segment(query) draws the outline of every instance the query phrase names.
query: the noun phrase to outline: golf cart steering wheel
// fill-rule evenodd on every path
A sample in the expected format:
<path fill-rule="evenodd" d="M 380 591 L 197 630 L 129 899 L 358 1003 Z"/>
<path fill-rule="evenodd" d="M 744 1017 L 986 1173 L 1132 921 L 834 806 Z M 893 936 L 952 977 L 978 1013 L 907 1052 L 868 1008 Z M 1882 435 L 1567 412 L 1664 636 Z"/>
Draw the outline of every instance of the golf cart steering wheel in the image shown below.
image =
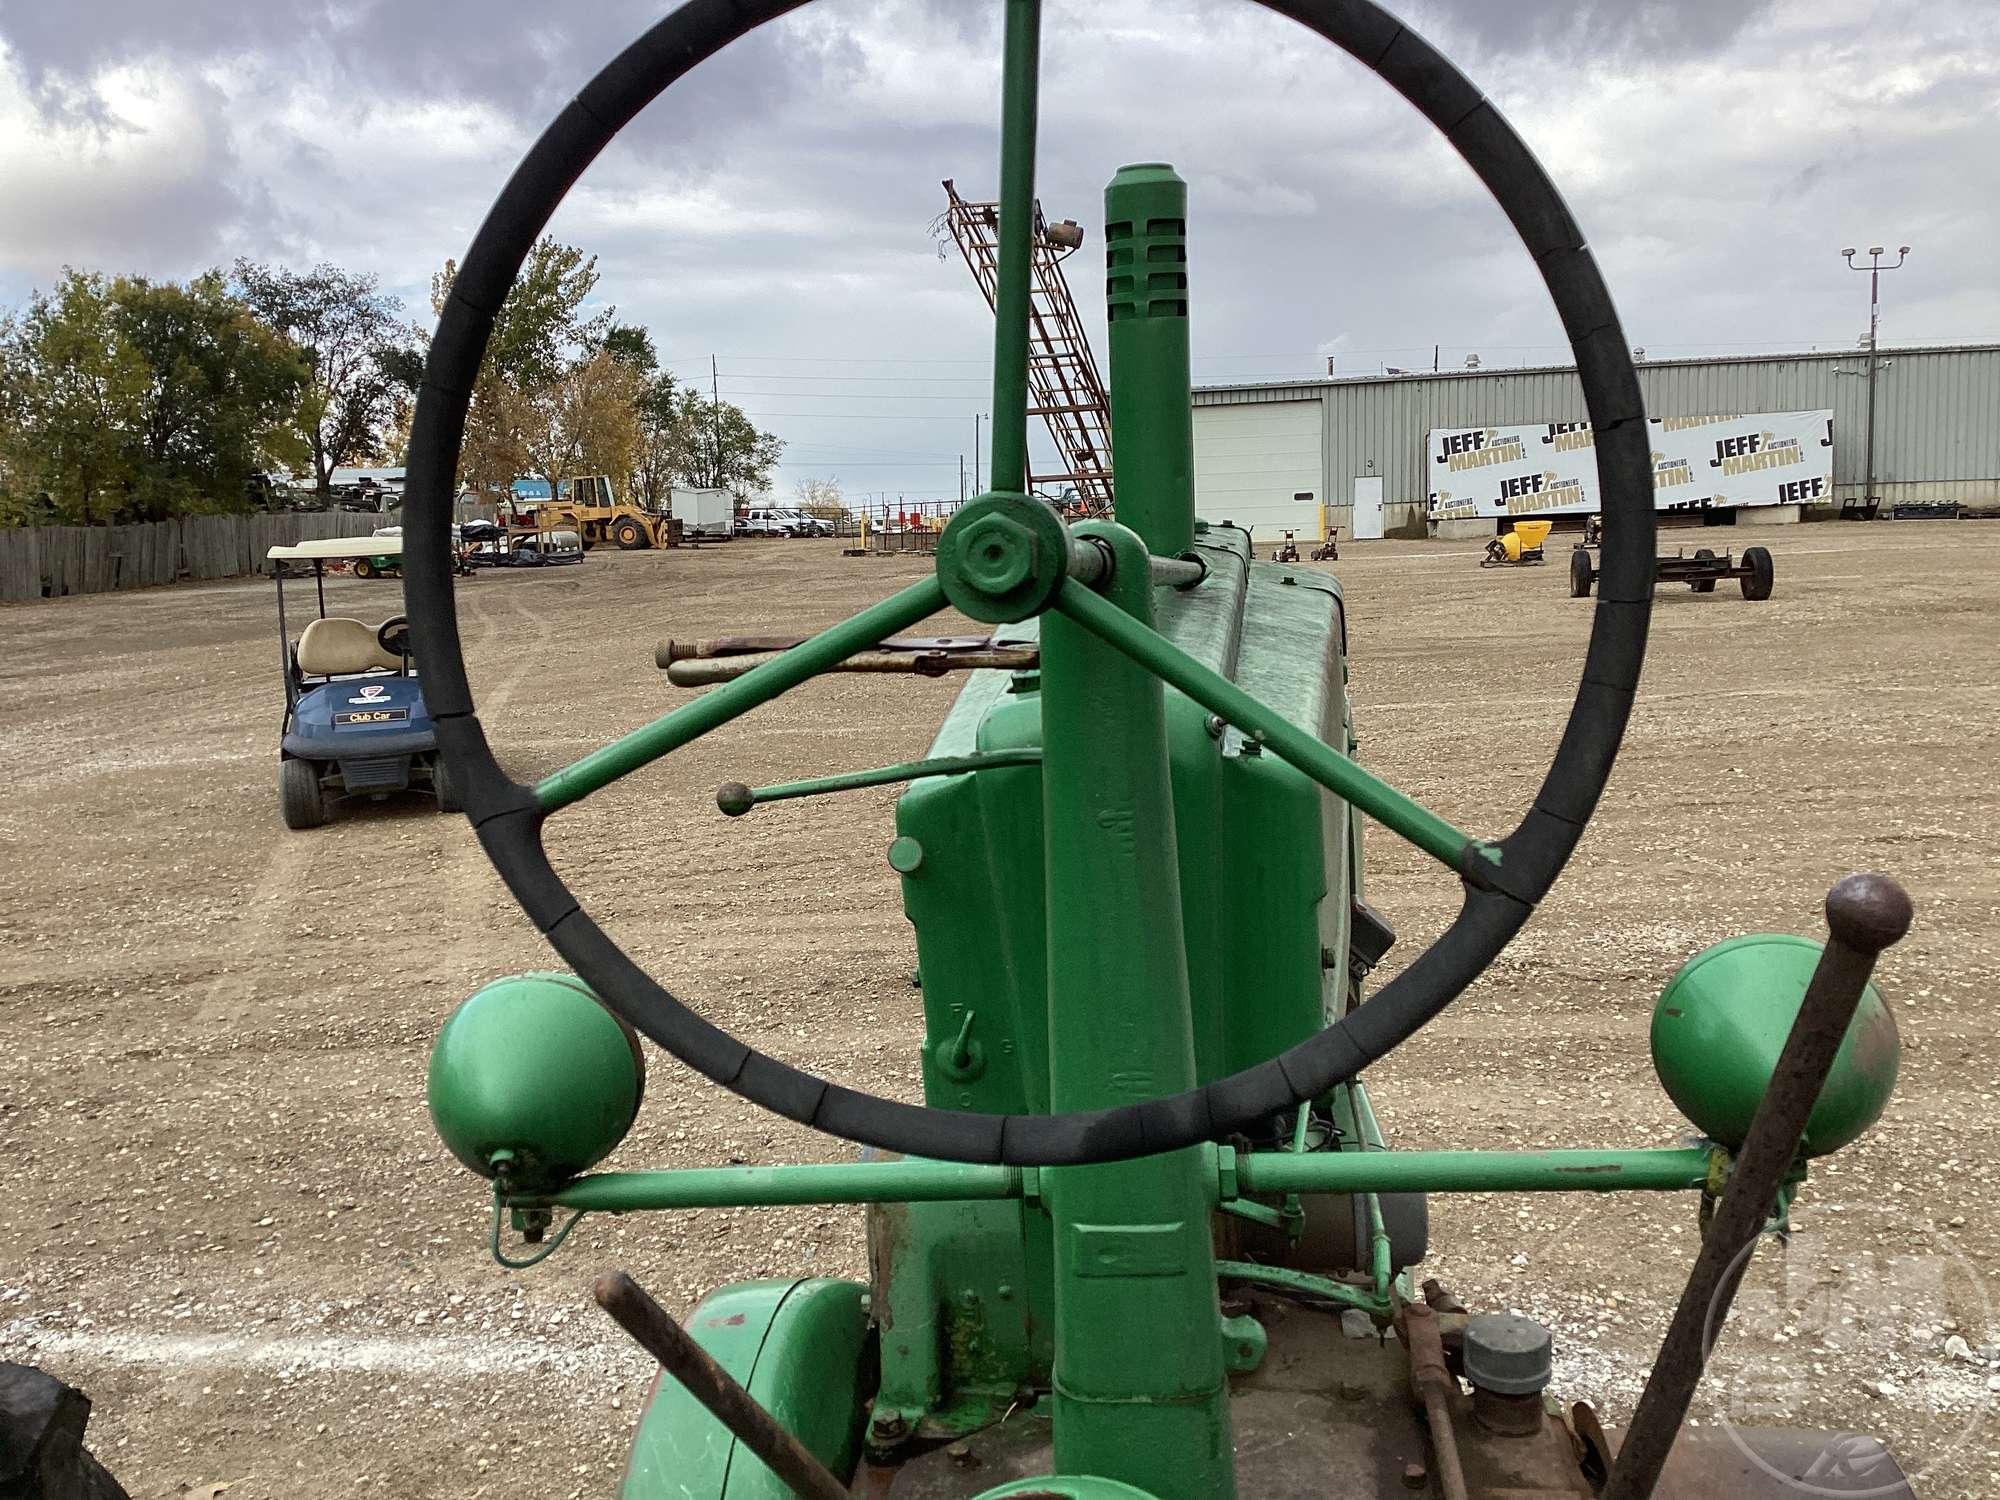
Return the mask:
<path fill-rule="evenodd" d="M 547 815 L 745 711 L 709 694 L 530 787 L 509 779 L 488 747 L 465 675 L 453 601 L 449 526 L 468 404 L 495 318 L 527 254 L 574 182 L 617 132 L 670 84 L 752 28 L 795 9 L 803 0 L 693 0 L 660 22 L 601 71 L 561 113 L 514 172 L 463 260 L 436 328 L 415 413 L 407 474 L 405 595 L 439 743 L 484 849 L 517 900 L 555 949 L 613 1011 L 691 1068 L 764 1108 L 827 1133 L 882 1149 L 938 1159 L 1045 1166 L 1122 1160 L 1248 1132 L 1347 1081 L 1414 1033 L 1461 993 L 1524 924 L 1571 854 L 1606 782 L 1624 730 L 1642 662 L 1651 603 L 1655 532 L 1650 446 L 1643 402 L 1618 318 L 1582 236 L 1556 190 L 1513 130 L 1448 61 L 1368 0 L 1261 0 L 1354 55 L 1436 125 L 1499 202 L 1542 274 L 1572 347 L 1594 438 L 1605 520 L 1600 583 L 1583 675 L 1555 756 L 1532 806 L 1509 836 L 1493 844 L 1467 838 L 1356 766 L 1342 773 L 1409 815 L 1379 818 L 1457 871 L 1465 889 L 1462 910 L 1442 936 L 1363 1005 L 1277 1057 L 1187 1092 L 1114 1108 L 1052 1115 L 990 1115 L 909 1105 L 838 1086 L 762 1054 L 703 1019 L 639 968 L 584 910 L 549 863 L 540 832 Z M 757 669 L 775 692 L 936 612 L 946 601 L 936 577 L 905 590 Z M 1025 422 L 1025 409 L 995 419 Z"/>
<path fill-rule="evenodd" d="M 376 640 L 383 651 L 399 657 L 411 656 L 411 629 L 408 615 L 396 615 L 385 620 L 376 628 Z"/>

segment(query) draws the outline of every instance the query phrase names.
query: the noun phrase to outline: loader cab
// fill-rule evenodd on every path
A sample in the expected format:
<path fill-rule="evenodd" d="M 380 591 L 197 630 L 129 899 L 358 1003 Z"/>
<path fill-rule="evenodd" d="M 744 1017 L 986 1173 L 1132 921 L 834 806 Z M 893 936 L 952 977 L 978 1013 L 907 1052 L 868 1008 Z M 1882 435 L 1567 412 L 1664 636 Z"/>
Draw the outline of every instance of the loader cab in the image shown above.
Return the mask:
<path fill-rule="evenodd" d="M 572 477 L 559 484 L 557 498 L 579 507 L 610 508 L 617 504 L 610 478 L 602 475 Z"/>

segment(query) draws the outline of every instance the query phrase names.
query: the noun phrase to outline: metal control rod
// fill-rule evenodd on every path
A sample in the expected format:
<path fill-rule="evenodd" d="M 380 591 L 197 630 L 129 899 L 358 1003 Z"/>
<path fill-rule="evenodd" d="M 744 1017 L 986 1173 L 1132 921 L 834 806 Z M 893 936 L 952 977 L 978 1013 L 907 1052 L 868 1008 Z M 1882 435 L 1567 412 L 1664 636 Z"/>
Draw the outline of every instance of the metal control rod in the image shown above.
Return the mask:
<path fill-rule="evenodd" d="M 1758 1107 L 1603 1492 L 1603 1500 L 1650 1500 L 1699 1382 L 1713 1338 L 1723 1322 L 1787 1172 L 1791 1169 L 1812 1113 L 1880 952 L 1903 937 L 1913 916 L 1911 900 L 1898 883 L 1882 875 L 1856 874 L 1839 881 L 1825 900 L 1830 937 L 1812 977 L 1768 1089 Z"/>
<path fill-rule="evenodd" d="M 850 1500 L 847 1488 L 791 1433 L 714 1359 L 625 1272 L 608 1270 L 593 1283 L 593 1297 L 600 1306 L 705 1408 L 789 1488 L 808 1500 Z"/>
<path fill-rule="evenodd" d="M 825 672 L 907 675 L 938 677 L 954 672 L 988 669 L 1031 670 L 1039 664 L 1039 651 L 1033 647 L 982 650 L 926 651 L 862 651 L 825 667 Z M 669 682 L 682 687 L 707 686 L 736 680 L 783 656 L 780 652 L 674 660 L 665 669 Z"/>
<path fill-rule="evenodd" d="M 1112 570 L 1112 552 L 1098 538 L 1073 536 L 1071 540 L 1068 575 L 1088 587 L 1097 588 L 1110 578 Z M 1154 584 L 1186 589 L 1196 586 L 1206 578 L 1208 571 L 1207 563 L 1197 554 L 1175 557 L 1153 555 L 1149 557 L 1151 579 Z"/>

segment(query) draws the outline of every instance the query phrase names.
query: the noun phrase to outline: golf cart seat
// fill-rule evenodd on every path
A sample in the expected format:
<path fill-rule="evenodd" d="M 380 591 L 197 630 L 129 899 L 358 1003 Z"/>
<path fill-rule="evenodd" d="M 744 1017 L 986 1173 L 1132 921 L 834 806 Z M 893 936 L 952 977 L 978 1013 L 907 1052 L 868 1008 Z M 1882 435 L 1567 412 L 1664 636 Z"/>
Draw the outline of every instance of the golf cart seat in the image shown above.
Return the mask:
<path fill-rule="evenodd" d="M 305 675 L 323 677 L 357 675 L 380 669 L 400 671 L 403 665 L 401 658 L 384 650 L 378 640 L 376 630 L 358 619 L 347 617 L 326 617 L 311 621 L 299 640 L 296 656 L 298 670 Z"/>

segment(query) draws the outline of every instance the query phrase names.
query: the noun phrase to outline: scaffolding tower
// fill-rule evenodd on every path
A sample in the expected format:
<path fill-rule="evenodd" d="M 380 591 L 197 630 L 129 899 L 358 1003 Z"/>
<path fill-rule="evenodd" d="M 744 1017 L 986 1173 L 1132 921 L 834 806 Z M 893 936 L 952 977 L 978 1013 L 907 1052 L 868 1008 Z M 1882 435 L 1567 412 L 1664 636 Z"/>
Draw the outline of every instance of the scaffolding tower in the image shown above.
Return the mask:
<path fill-rule="evenodd" d="M 1029 328 L 1030 416 L 1041 416 L 1067 469 L 1060 472 L 1030 475 L 1030 487 L 1072 487 L 1077 509 L 1088 514 L 1110 514 L 1113 499 L 1108 399 L 1061 264 L 1082 244 L 1082 231 L 1072 220 L 1049 226 L 1037 201 L 1035 206 Z M 995 304 L 998 268 L 998 204 L 966 201 L 956 192 L 952 179 L 943 182 L 949 205 L 942 219 L 991 308 Z"/>

